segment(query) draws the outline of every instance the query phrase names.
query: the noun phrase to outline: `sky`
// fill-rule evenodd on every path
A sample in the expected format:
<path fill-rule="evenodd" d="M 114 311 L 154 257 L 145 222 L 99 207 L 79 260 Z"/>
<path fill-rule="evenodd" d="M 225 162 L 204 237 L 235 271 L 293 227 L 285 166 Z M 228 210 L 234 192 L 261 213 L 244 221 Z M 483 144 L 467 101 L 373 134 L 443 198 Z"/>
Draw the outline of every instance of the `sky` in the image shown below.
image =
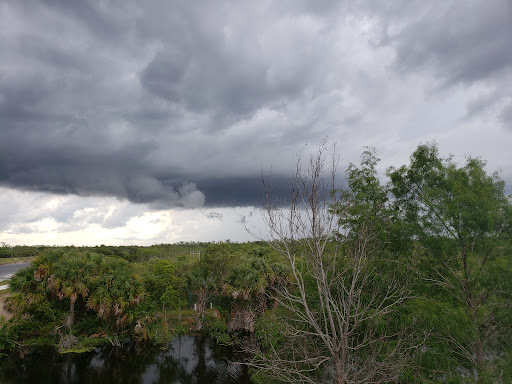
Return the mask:
<path fill-rule="evenodd" d="M 297 0 L 263 1 L 70 0 L 0 0 L 0 241 L 7 244 L 88 245 L 146 245 L 184 241 L 254 240 L 241 223 L 244 217 L 255 227 L 263 230 L 260 211 L 263 189 L 260 172 L 271 172 L 276 187 L 285 187 L 298 154 L 316 150 L 323 140 L 336 144 L 343 168 L 358 161 L 364 146 L 374 146 L 381 160 L 378 171 L 408 163 L 410 155 L 420 143 L 436 141 L 443 156 L 478 156 L 486 160 L 489 173 L 499 169 L 510 194 L 512 182 L 512 4 L 509 0 L 473 0 L 315 1 Z"/>

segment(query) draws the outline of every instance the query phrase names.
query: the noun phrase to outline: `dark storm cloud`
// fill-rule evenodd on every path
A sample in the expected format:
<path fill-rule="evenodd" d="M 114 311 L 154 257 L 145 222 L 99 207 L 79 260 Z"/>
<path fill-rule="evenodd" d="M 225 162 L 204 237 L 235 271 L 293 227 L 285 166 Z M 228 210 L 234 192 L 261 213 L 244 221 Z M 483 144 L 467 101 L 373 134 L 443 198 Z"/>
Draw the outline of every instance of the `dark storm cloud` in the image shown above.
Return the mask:
<path fill-rule="evenodd" d="M 249 177 L 216 178 L 207 179 L 198 181 L 197 185 L 200 190 L 205 192 L 207 198 L 207 202 L 213 206 L 220 205 L 227 202 L 228 205 L 235 206 L 255 205 L 261 207 L 264 203 L 264 189 L 261 177 Z M 277 195 L 287 196 L 290 185 L 290 179 L 286 176 L 278 176 L 272 175 L 272 181 L 273 189 Z"/>
<path fill-rule="evenodd" d="M 252 169 L 233 171 L 225 151 L 234 151 L 233 156 L 249 156 L 259 149 L 245 147 L 244 153 L 208 133 L 250 117 L 258 110 L 299 96 L 313 76 L 312 51 L 304 50 L 305 60 L 295 62 L 266 56 L 256 46 L 243 49 L 244 39 L 225 28 L 231 17 L 229 5 L 208 3 L 203 7 L 177 2 L 172 5 L 164 2 L 141 7 L 136 3 L 123 2 L 109 4 L 59 1 L 33 2 L 5 2 L 2 15 L 6 32 L 0 41 L 0 46 L 7 59 L 0 68 L 0 105 L 1 143 L 0 183 L 16 188 L 82 195 L 112 195 L 139 203 L 152 203 L 159 207 L 214 205 L 259 204 L 261 187 L 258 169 L 262 160 L 254 162 Z M 210 164 L 213 157 L 218 159 L 215 164 Z M 197 142 L 197 134 L 204 136 Z"/>
<path fill-rule="evenodd" d="M 28 122 L 34 122 L 42 119 L 56 117 L 51 112 L 39 107 L 47 95 L 57 90 L 56 87 L 39 75 L 34 75 L 28 78 L 2 78 L 2 86 L 0 89 L 0 120 L 3 132 L 12 131 L 16 128 L 16 124 L 22 124 Z"/>
<path fill-rule="evenodd" d="M 53 46 L 51 41 L 48 41 L 37 36 L 21 36 L 16 43 L 20 54 L 33 57 L 33 60 L 44 63 L 50 63 L 53 67 L 63 71 L 75 71 L 83 74 L 87 73 L 89 69 L 87 66 L 87 58 L 77 52 L 69 51 L 59 47 Z"/>
<path fill-rule="evenodd" d="M 207 49 L 194 51 L 191 47 L 178 48 L 170 47 L 158 53 L 141 74 L 141 82 L 148 91 L 171 102 L 183 105 L 186 109 L 196 112 L 209 111 L 213 114 L 235 118 L 244 117 L 251 117 L 252 113 L 264 106 L 273 104 L 296 97 L 304 88 L 309 81 L 311 68 L 307 66 L 295 65 L 286 76 L 272 79 L 271 69 L 272 61 L 264 63 L 258 62 L 257 55 L 253 57 L 235 57 L 235 52 L 229 53 L 220 46 Z"/>
<path fill-rule="evenodd" d="M 352 5 L 336 1 L 231 2 L 137 1 L 2 1 L 0 7 L 0 185 L 22 189 L 85 196 L 112 196 L 138 203 L 150 203 L 154 208 L 177 207 L 260 205 L 262 196 L 260 169 L 273 167 L 274 184 L 286 192 L 290 162 L 305 143 L 342 138 L 354 152 L 365 144 L 353 139 L 362 133 L 379 138 L 379 130 L 368 126 L 387 114 L 395 89 L 384 66 L 389 55 L 383 47 L 391 47 L 398 67 L 413 76 L 418 70 L 431 70 L 448 85 L 488 81 L 495 87 L 510 75 L 511 43 L 509 4 L 504 0 L 485 6 L 475 3 L 475 9 L 463 2 L 444 3 L 408 2 L 368 10 L 362 2 Z M 479 104 L 492 106 L 510 96 L 509 91 L 497 90 Z M 106 226 L 117 227 L 126 220 L 125 214 L 114 214 Z M 375 17 L 385 34 L 375 33 Z M 501 115 L 504 122 L 511 119 L 506 109 Z"/>

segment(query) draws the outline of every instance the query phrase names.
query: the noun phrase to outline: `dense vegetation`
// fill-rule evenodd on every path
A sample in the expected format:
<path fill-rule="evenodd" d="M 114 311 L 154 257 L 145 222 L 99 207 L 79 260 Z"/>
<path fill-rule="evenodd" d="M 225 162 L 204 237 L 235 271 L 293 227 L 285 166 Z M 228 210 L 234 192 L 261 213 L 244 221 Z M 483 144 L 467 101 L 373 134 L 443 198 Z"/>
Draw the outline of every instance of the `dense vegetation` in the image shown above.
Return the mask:
<path fill-rule="evenodd" d="M 388 169 L 386 185 L 376 176 L 378 160 L 372 148 L 363 152 L 360 165 L 351 164 L 346 173 L 347 187 L 339 190 L 335 166 L 327 171 L 324 149 L 303 168 L 300 160 L 292 181 L 295 188 L 287 202 L 275 203 L 269 190 L 267 204 L 268 238 L 253 243 L 184 243 L 146 247 L 43 248 L 29 251 L 37 255 L 29 268 L 20 271 L 11 280 L 11 294 L 6 303 L 15 316 L 0 330 L 0 347 L 4 349 L 41 342 L 59 344 L 62 350 L 86 348 L 104 339 L 114 344 L 126 338 L 159 342 L 179 332 L 207 332 L 223 343 L 235 344 L 247 351 L 254 381 L 361 383 L 512 383 L 512 296 L 512 203 L 498 174 L 487 174 L 483 160 L 468 157 L 462 166 L 449 158 L 441 158 L 435 144 L 420 145 L 411 157 L 410 165 Z M 2 255 L 14 256 L 14 248 L 2 247 Z"/>

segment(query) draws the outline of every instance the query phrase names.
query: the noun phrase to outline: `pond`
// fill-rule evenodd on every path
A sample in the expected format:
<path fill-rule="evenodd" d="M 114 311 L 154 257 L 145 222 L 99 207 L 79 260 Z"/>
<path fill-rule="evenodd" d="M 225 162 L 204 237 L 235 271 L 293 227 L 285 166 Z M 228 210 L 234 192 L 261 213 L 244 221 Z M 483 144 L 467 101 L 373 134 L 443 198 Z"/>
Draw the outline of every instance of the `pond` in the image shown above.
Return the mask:
<path fill-rule="evenodd" d="M 217 383 L 238 384 L 247 384 L 251 383 L 245 366 L 230 361 L 235 357 L 229 348 L 219 346 L 210 338 L 198 336 L 180 336 L 160 347 L 150 346 L 132 343 L 119 347 L 104 346 L 87 353 L 61 355 L 48 348 L 31 349 L 21 358 L 19 352 L 0 359 L 0 383 L 7 384 L 27 383 L 52 384 L 92 383 L 96 384 L 131 383 L 148 384 L 152 383 L 211 384 Z"/>

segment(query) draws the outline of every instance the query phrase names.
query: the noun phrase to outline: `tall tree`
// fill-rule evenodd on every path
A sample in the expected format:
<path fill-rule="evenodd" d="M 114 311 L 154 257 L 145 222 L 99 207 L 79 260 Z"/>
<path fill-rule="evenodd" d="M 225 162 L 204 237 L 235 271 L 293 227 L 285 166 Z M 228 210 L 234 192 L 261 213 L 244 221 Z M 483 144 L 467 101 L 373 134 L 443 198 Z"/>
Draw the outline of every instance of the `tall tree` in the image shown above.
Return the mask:
<path fill-rule="evenodd" d="M 203 320 L 205 313 L 207 302 L 212 299 L 215 294 L 222 292 L 222 282 L 229 268 L 232 259 L 229 244 L 224 242 L 212 243 L 206 248 L 205 255 L 201 255 L 201 259 L 191 271 L 188 277 L 190 287 L 197 293 L 197 318 L 196 325 L 197 329 L 202 329 Z"/>
<path fill-rule="evenodd" d="M 224 280 L 223 287 L 223 292 L 232 297 L 231 309 L 231 318 L 228 325 L 229 330 L 237 331 L 242 330 L 250 332 L 254 332 L 254 321 L 257 315 L 261 315 L 265 309 L 265 291 L 269 282 L 269 277 L 273 273 L 263 258 L 257 257 L 250 257 L 239 262 L 233 265 L 228 272 Z"/>
<path fill-rule="evenodd" d="M 337 185 L 337 158 L 327 159 L 327 148 L 323 145 L 316 156 L 311 156 L 306 165 L 299 159 L 291 181 L 292 193 L 285 208 L 281 198 L 276 204 L 271 191 L 267 191 L 266 216 L 269 234 L 269 245 L 278 251 L 288 263 L 291 276 L 287 284 L 283 284 L 277 289 L 275 297 L 282 309 L 280 338 L 276 341 L 263 335 L 264 347 L 255 351 L 254 366 L 283 382 L 309 383 L 332 382 L 339 384 L 358 383 L 379 383 L 396 381 L 402 370 L 408 366 L 409 357 L 416 344 L 408 329 L 400 327 L 394 318 L 395 313 L 408 298 L 408 290 L 389 261 L 388 268 L 377 268 L 375 262 L 382 253 L 376 240 L 380 227 L 372 217 L 381 213 L 381 206 L 386 195 L 374 177 L 375 163 L 371 152 L 365 154 L 361 170 L 353 165 L 347 173 L 351 190 L 340 192 Z"/>
<path fill-rule="evenodd" d="M 48 278 L 48 289 L 60 300 L 69 299 L 70 305 L 70 311 L 67 323 L 68 327 L 74 326 L 75 321 L 75 304 L 79 298 L 85 299 L 88 295 L 90 291 L 90 281 L 97 271 L 97 264 L 95 261 L 96 256 L 92 254 L 85 254 L 72 252 L 63 255 L 58 262 L 55 262 L 51 270 L 51 274 Z M 36 272 L 40 271 L 39 267 Z"/>
<path fill-rule="evenodd" d="M 474 370 L 479 383 L 493 383 L 500 374 L 498 357 L 504 353 L 505 339 L 510 323 L 504 322 L 503 309 L 510 305 L 510 280 L 511 274 L 510 240 L 512 220 L 512 206 L 510 198 L 505 195 L 503 182 L 496 172 L 489 176 L 485 170 L 485 162 L 478 158 L 468 157 L 463 165 L 459 165 L 451 158 L 441 158 L 436 144 L 423 144 L 412 154 L 410 165 L 388 169 L 396 209 L 409 224 L 409 233 L 411 238 L 417 239 L 422 248 L 419 254 L 429 269 L 428 281 L 442 288 L 454 301 L 454 305 L 460 306 L 465 316 L 464 322 L 470 325 L 470 331 L 460 337 L 448 336 L 456 353 L 463 358 L 470 372 Z"/>

